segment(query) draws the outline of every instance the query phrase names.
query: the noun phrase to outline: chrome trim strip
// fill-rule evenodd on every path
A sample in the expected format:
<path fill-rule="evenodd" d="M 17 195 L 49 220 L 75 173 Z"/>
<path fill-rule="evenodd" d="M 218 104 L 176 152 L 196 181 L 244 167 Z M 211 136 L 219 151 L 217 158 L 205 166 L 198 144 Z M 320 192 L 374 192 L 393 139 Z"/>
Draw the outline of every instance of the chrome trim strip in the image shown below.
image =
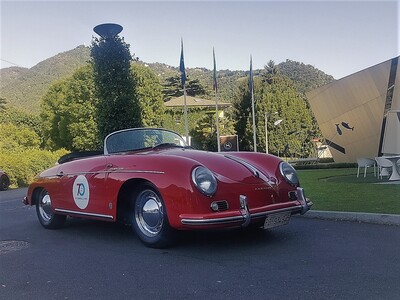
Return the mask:
<path fill-rule="evenodd" d="M 113 220 L 114 219 L 113 216 L 109 215 L 105 215 L 93 213 L 89 213 L 76 211 L 61 209 L 57 209 L 56 207 L 55 211 L 64 213 L 73 214 L 88 216 L 96 217 L 101 218 L 109 219 Z"/>
<path fill-rule="evenodd" d="M 253 175 L 254 176 L 258 178 L 260 177 L 259 175 L 259 171 L 253 166 L 249 163 L 243 160 L 233 156 L 228 155 L 224 155 L 225 157 L 234 161 L 242 165 L 248 169 Z"/>
<path fill-rule="evenodd" d="M 118 170 L 114 170 L 106 171 L 106 173 L 138 173 L 143 173 L 160 174 L 165 174 L 165 172 L 163 171 L 145 170 L 126 170 L 116 169 Z"/>
<path fill-rule="evenodd" d="M 229 155 L 225 155 L 223 156 L 234 161 L 242 165 L 246 168 L 257 178 L 259 178 L 265 182 L 272 188 L 273 188 L 270 178 L 267 176 L 261 171 L 250 163 L 240 158 L 233 156 Z"/>
<path fill-rule="evenodd" d="M 221 224 L 237 222 L 245 220 L 243 216 L 236 216 L 234 217 L 230 217 L 215 219 L 182 219 L 181 222 L 182 224 L 187 225 L 208 225 Z"/>
<path fill-rule="evenodd" d="M 139 173 L 158 174 L 165 174 L 165 172 L 163 171 L 158 171 L 148 170 L 150 171 L 142 170 L 108 170 L 106 171 L 90 172 L 86 172 L 68 173 L 63 173 L 63 176 L 69 176 L 82 175 L 91 174 L 91 175 L 95 174 L 114 173 Z M 53 177 L 55 176 L 50 176 Z M 46 177 L 41 177 L 44 178 Z"/>
<path fill-rule="evenodd" d="M 181 222 L 184 225 L 193 225 L 197 226 L 206 225 L 214 225 L 230 223 L 243 221 L 245 220 L 244 216 L 237 216 L 233 217 L 229 217 L 216 219 L 182 219 Z M 292 212 L 301 211 L 302 207 L 303 206 L 299 205 L 293 207 L 280 209 L 258 213 L 252 214 L 250 216 L 251 219 L 257 219 L 255 218 L 265 217 L 268 215 L 284 212 L 288 212 L 290 211 Z"/>

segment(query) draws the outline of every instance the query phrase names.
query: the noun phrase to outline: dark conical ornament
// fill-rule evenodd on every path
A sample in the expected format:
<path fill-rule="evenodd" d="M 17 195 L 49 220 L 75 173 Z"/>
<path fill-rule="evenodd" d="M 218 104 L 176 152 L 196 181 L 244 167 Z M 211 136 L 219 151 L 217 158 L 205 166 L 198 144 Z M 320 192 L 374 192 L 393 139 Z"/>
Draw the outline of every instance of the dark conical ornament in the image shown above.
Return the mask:
<path fill-rule="evenodd" d="M 113 38 L 120 33 L 123 29 L 123 28 L 121 25 L 112 23 L 103 23 L 105 24 L 101 24 L 94 27 L 93 31 L 102 37 L 102 38 L 107 39 Z"/>

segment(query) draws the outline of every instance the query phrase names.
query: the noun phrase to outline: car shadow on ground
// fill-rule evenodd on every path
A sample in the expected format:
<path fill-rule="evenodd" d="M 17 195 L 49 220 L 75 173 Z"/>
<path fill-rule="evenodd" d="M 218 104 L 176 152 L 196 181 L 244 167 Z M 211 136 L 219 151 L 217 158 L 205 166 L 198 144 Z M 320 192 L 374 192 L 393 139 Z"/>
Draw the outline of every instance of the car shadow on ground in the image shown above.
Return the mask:
<path fill-rule="evenodd" d="M 227 248 L 234 249 L 237 245 L 252 247 L 279 244 L 291 238 L 296 236 L 296 232 L 292 230 L 288 230 L 288 225 L 270 230 L 265 230 L 261 228 L 241 228 L 210 230 L 182 231 L 177 231 L 175 235 L 174 242 L 170 249 L 199 249 L 204 248 L 206 249 L 213 248 L 213 251 L 226 251 Z M 100 242 L 104 240 L 115 244 L 124 243 L 130 241 L 141 246 L 145 247 L 133 231 L 131 226 L 122 224 L 75 218 L 67 218 L 65 225 L 61 230 L 63 235 L 78 236 L 85 239 Z"/>

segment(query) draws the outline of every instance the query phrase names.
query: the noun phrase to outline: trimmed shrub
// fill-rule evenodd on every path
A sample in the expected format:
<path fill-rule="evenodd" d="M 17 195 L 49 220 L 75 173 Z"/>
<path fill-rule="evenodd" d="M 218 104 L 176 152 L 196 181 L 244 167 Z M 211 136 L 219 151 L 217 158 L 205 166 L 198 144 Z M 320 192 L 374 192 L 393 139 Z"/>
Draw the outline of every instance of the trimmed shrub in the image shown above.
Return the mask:
<path fill-rule="evenodd" d="M 64 149 L 55 151 L 55 152 L 37 149 L 29 149 L 27 150 L 20 150 L 9 152 L 0 151 L 0 168 L 8 173 L 12 187 L 21 187 L 29 185 L 33 181 L 34 177 L 44 170 L 55 165 L 58 159 L 68 152 Z"/>
<path fill-rule="evenodd" d="M 309 165 L 297 165 L 299 166 L 294 165 L 293 167 L 297 170 L 317 169 L 327 169 L 346 168 L 357 168 L 357 164 L 355 163 L 317 163 L 319 164 Z"/>

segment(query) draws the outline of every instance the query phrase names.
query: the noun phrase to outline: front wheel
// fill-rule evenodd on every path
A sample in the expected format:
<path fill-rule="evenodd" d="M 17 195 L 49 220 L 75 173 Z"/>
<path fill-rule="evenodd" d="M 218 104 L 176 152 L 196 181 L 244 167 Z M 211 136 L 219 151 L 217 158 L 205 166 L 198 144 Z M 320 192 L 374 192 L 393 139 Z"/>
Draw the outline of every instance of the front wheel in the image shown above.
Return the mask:
<path fill-rule="evenodd" d="M 36 210 L 39 221 L 44 228 L 49 229 L 56 229 L 62 227 L 66 219 L 66 215 L 60 215 L 53 213 L 51 205 L 51 198 L 49 194 L 46 190 L 41 190 L 39 197 L 36 201 Z"/>
<path fill-rule="evenodd" d="M 149 184 L 142 184 L 134 195 L 133 200 L 133 207 L 132 226 L 136 234 L 145 245 L 154 248 L 164 248 L 169 246 L 173 243 L 174 230 L 169 226 L 168 218 L 164 203 L 161 196 L 153 185 Z"/>

